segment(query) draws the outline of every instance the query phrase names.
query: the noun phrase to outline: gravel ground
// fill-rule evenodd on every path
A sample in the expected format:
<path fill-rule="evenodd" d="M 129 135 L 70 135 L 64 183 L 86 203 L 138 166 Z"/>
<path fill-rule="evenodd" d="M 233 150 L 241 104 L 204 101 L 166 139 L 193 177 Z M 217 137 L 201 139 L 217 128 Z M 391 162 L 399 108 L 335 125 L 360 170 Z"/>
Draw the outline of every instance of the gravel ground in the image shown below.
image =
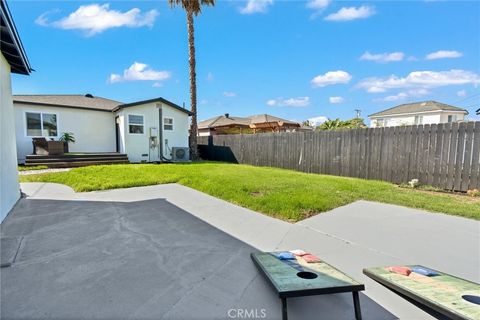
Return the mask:
<path fill-rule="evenodd" d="M 53 168 L 49 169 L 35 170 L 21 171 L 20 170 L 19 175 L 27 175 L 36 174 L 47 173 L 58 172 L 62 172 L 71 170 L 71 168 Z"/>

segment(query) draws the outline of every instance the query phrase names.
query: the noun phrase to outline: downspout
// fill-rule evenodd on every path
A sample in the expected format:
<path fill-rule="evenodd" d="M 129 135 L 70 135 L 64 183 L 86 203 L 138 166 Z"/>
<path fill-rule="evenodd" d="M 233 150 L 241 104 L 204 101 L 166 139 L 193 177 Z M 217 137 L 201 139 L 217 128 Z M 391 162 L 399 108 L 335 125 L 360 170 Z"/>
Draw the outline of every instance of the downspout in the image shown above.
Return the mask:
<path fill-rule="evenodd" d="M 159 113 L 159 158 L 161 162 L 167 162 L 171 163 L 172 162 L 171 160 L 164 157 L 163 154 L 163 146 L 164 142 L 163 137 L 163 117 L 162 108 L 161 104 L 158 105 Z"/>

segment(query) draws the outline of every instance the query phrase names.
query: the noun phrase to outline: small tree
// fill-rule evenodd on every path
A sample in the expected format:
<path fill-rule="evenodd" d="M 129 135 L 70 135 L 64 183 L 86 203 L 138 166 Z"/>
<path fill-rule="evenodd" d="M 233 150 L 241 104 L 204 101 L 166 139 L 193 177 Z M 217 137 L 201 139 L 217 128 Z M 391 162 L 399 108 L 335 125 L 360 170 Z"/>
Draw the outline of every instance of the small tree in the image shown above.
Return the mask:
<path fill-rule="evenodd" d="M 316 128 L 316 130 L 333 130 L 350 129 L 365 128 L 367 127 L 364 122 L 365 121 L 361 118 L 355 118 L 348 120 L 343 121 L 338 118 L 336 119 L 329 119 Z"/>

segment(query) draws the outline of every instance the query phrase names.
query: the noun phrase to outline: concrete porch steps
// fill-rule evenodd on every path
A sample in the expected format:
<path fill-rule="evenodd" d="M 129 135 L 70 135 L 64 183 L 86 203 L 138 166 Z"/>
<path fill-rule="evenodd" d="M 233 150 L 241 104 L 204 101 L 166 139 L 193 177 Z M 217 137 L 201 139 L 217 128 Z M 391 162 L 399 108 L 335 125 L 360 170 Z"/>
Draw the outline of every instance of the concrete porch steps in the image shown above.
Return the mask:
<path fill-rule="evenodd" d="M 83 154 L 76 154 L 54 155 L 26 155 L 25 166 L 36 166 L 43 165 L 52 168 L 77 167 L 100 164 L 116 164 L 129 163 L 128 157 L 126 154 L 114 153 L 87 153 Z"/>

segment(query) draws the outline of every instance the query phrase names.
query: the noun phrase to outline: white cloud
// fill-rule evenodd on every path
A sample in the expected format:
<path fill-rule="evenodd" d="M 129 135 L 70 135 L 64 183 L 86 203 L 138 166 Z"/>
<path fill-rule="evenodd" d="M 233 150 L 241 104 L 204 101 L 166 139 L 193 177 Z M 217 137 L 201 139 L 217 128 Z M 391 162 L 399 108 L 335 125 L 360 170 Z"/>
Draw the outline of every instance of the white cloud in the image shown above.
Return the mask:
<path fill-rule="evenodd" d="M 291 107 L 304 107 L 309 105 L 310 103 L 310 98 L 306 96 L 304 97 L 291 98 L 287 99 L 281 98 L 271 99 L 266 102 L 268 106 L 277 106 L 284 107 L 282 106 Z"/>
<path fill-rule="evenodd" d="M 333 97 L 329 97 L 329 102 L 332 104 L 337 104 L 342 103 L 346 100 L 342 97 L 340 96 L 331 96 Z"/>
<path fill-rule="evenodd" d="M 363 6 L 359 7 L 342 7 L 337 13 L 332 13 L 325 18 L 325 20 L 330 21 L 348 21 L 367 18 L 375 14 L 375 8 L 370 6 Z"/>
<path fill-rule="evenodd" d="M 158 88 L 163 86 L 164 85 L 160 82 L 156 82 L 154 83 L 153 83 L 152 87 Z"/>
<path fill-rule="evenodd" d="M 328 118 L 324 116 L 316 116 L 318 117 L 314 117 L 307 119 L 312 126 L 316 126 L 320 125 L 326 121 L 328 120 Z"/>
<path fill-rule="evenodd" d="M 115 74 L 111 74 L 109 80 L 110 83 L 114 83 L 124 81 L 143 81 L 147 80 L 156 81 L 163 81 L 168 79 L 171 77 L 171 73 L 168 71 L 157 71 L 150 68 L 147 64 L 136 62 L 134 62 L 128 69 L 124 70 L 123 75 Z"/>
<path fill-rule="evenodd" d="M 331 2 L 331 0 L 309 0 L 306 5 L 306 7 L 311 9 L 318 10 L 322 10 L 326 8 Z"/>
<path fill-rule="evenodd" d="M 395 95 L 391 95 L 386 97 L 380 100 L 387 102 L 391 102 L 395 101 L 402 100 L 406 99 L 408 97 L 407 93 L 403 92 L 401 92 Z"/>
<path fill-rule="evenodd" d="M 457 96 L 462 97 L 466 97 L 467 95 L 467 94 L 466 90 L 461 90 L 457 91 Z"/>
<path fill-rule="evenodd" d="M 427 88 L 445 86 L 451 85 L 472 84 L 476 85 L 480 83 L 480 75 L 470 71 L 452 69 L 448 71 L 442 71 L 438 72 L 434 71 L 415 71 L 402 78 L 392 75 L 386 78 L 373 77 L 361 80 L 357 86 L 371 93 L 375 93 L 384 92 L 390 89 L 399 88 L 417 87 L 418 88 Z"/>
<path fill-rule="evenodd" d="M 234 92 L 223 92 L 223 95 L 226 97 L 235 97 L 236 95 L 236 93 Z"/>
<path fill-rule="evenodd" d="M 35 21 L 38 24 L 44 26 L 51 26 L 62 29 L 76 29 L 85 31 L 87 36 L 92 36 L 111 28 L 126 27 L 141 27 L 145 26 L 152 27 L 155 20 L 158 14 L 157 10 L 152 10 L 142 13 L 140 9 L 134 8 L 126 12 L 122 12 L 115 10 L 110 10 L 108 3 L 102 5 L 98 4 L 84 5 L 80 6 L 77 10 L 71 13 L 67 16 L 56 21 L 49 22 L 47 16 L 52 12 L 47 12 L 39 16 Z"/>
<path fill-rule="evenodd" d="M 314 12 L 311 16 L 312 19 L 314 19 L 321 14 L 322 14 L 325 9 L 329 6 L 332 1 L 330 0 L 309 0 L 306 5 L 306 7 L 312 10 L 314 10 Z"/>
<path fill-rule="evenodd" d="M 246 14 L 263 13 L 267 12 L 269 6 L 273 5 L 274 0 L 248 0 L 248 1 L 245 7 L 239 9 L 241 14 Z"/>
<path fill-rule="evenodd" d="M 415 90 L 410 90 L 406 92 L 399 92 L 398 94 L 385 97 L 381 99 L 377 99 L 376 101 L 392 102 L 402 100 L 404 100 L 411 97 L 419 97 L 424 96 L 430 94 L 430 91 L 429 91 L 425 89 L 413 89 Z"/>
<path fill-rule="evenodd" d="M 314 87 L 324 87 L 328 85 L 341 84 L 345 84 L 349 82 L 351 80 L 352 76 L 347 72 L 340 70 L 336 70 L 338 71 L 330 71 L 322 75 L 319 75 L 312 79 L 311 82 Z"/>
<path fill-rule="evenodd" d="M 440 50 L 440 51 L 429 53 L 426 57 L 427 60 L 431 60 L 449 58 L 458 58 L 463 56 L 462 52 L 454 51 Z"/>
<path fill-rule="evenodd" d="M 388 62 L 401 61 L 403 60 L 405 56 L 403 52 L 381 53 L 383 54 L 372 54 L 367 51 L 358 59 L 363 60 L 372 61 L 384 63 Z"/>
<path fill-rule="evenodd" d="M 214 76 L 212 72 L 208 72 L 207 76 L 206 80 L 207 78 L 207 81 L 212 81 L 214 80 Z"/>

